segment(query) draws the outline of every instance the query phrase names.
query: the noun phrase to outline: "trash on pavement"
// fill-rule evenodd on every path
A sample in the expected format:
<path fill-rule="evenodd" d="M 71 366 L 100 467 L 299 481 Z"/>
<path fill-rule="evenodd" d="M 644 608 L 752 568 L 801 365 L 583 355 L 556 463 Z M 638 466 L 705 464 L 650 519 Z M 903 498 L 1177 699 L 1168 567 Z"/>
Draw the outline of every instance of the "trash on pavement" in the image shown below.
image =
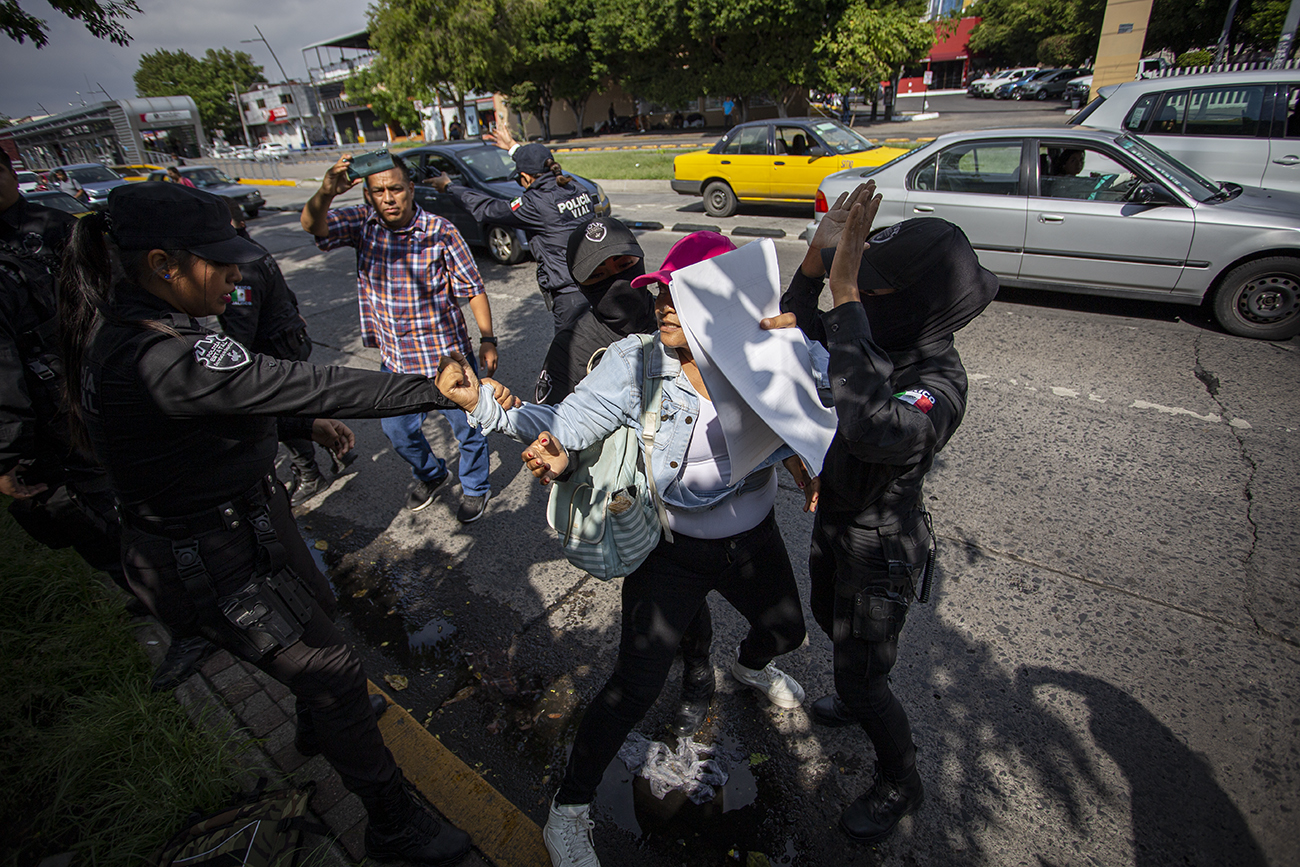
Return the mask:
<path fill-rule="evenodd" d="M 702 804 L 714 799 L 715 788 L 726 783 L 728 775 L 724 760 L 713 757 L 711 747 L 696 743 L 691 737 L 681 738 L 675 751 L 663 743 L 651 740 L 636 732 L 632 732 L 619 750 L 618 756 L 631 771 L 646 779 L 654 796 L 662 800 L 670 791 L 683 791 L 694 804 Z"/>

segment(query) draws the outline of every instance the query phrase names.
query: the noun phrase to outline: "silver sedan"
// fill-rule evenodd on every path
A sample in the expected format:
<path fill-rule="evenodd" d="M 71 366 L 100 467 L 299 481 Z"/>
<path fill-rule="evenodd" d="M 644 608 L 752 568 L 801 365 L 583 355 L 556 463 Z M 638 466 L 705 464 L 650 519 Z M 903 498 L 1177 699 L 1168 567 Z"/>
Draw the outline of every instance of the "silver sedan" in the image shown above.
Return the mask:
<path fill-rule="evenodd" d="M 1004 285 L 1198 305 L 1209 300 L 1217 321 L 1231 334 L 1279 341 L 1300 333 L 1300 196 L 1208 180 L 1135 135 L 1083 129 L 1014 129 L 970 131 L 946 135 L 878 168 L 845 170 L 828 176 L 819 187 L 813 230 L 829 203 L 870 176 L 884 198 L 875 226 L 882 228 L 913 217 L 941 217 L 963 228 L 985 266 L 996 273 Z"/>

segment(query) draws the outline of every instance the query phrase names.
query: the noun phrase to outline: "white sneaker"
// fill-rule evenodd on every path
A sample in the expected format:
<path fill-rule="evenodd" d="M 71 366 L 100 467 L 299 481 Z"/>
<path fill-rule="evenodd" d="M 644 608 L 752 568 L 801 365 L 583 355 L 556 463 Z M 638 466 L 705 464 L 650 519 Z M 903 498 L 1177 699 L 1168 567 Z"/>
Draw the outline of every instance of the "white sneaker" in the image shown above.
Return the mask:
<path fill-rule="evenodd" d="M 731 666 L 731 674 L 738 681 L 752 687 L 763 695 L 776 706 L 786 709 L 797 708 L 804 702 L 805 691 L 797 681 L 770 662 L 761 670 L 748 669 L 739 663 L 739 647 L 736 653 L 736 659 Z"/>
<path fill-rule="evenodd" d="M 593 847 L 592 831 L 595 823 L 590 817 L 590 804 L 558 805 L 552 801 L 543 834 L 544 843 L 550 856 L 553 867 L 599 867 L 599 862 Z"/>

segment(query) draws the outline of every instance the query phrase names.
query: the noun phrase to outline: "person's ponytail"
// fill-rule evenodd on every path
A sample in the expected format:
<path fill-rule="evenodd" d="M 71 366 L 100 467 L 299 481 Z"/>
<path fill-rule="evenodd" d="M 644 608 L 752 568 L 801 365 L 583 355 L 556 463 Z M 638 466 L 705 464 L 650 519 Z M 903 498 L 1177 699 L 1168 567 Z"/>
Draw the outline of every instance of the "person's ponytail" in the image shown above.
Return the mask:
<path fill-rule="evenodd" d="M 573 183 L 572 178 L 562 173 L 561 166 L 552 159 L 548 158 L 544 164 L 543 169 L 551 171 L 560 186 L 567 186 Z"/>
<path fill-rule="evenodd" d="M 88 437 L 82 410 L 82 372 L 84 355 L 91 335 L 99 318 L 107 308 L 113 277 L 112 258 L 107 239 L 108 219 L 104 213 L 96 212 L 81 218 L 74 227 L 63 257 L 58 301 L 61 351 L 65 371 L 64 380 L 71 431 L 74 443 L 84 448 L 88 448 Z"/>

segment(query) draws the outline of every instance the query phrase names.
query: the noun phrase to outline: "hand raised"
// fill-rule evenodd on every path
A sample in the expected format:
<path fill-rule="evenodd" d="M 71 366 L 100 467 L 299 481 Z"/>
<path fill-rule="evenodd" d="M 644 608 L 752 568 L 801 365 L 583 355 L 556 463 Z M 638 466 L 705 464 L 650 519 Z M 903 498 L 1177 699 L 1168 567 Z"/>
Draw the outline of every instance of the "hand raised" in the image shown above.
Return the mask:
<path fill-rule="evenodd" d="M 347 172 L 352 160 L 352 154 L 344 153 L 335 164 L 328 169 L 322 181 L 321 187 L 322 191 L 331 196 L 337 196 L 350 190 L 358 182 L 348 178 Z"/>
<path fill-rule="evenodd" d="M 821 250 L 836 247 L 845 228 L 853 206 L 860 203 L 868 210 L 868 233 L 880 206 L 881 196 L 876 194 L 876 185 L 874 180 L 869 180 L 849 192 L 841 195 L 820 222 L 810 245 L 811 258 L 819 259 Z M 804 269 L 806 273 L 813 264 L 806 258 Z M 820 277 L 824 273 L 823 269 L 819 273 L 807 275 Z"/>
<path fill-rule="evenodd" d="M 869 211 L 867 204 L 860 201 L 853 203 L 839 239 L 831 268 L 829 281 L 834 305 L 861 300 L 858 285 L 858 274 L 861 268 L 862 254 L 867 247 L 866 239 L 870 232 L 874 211 Z"/>

